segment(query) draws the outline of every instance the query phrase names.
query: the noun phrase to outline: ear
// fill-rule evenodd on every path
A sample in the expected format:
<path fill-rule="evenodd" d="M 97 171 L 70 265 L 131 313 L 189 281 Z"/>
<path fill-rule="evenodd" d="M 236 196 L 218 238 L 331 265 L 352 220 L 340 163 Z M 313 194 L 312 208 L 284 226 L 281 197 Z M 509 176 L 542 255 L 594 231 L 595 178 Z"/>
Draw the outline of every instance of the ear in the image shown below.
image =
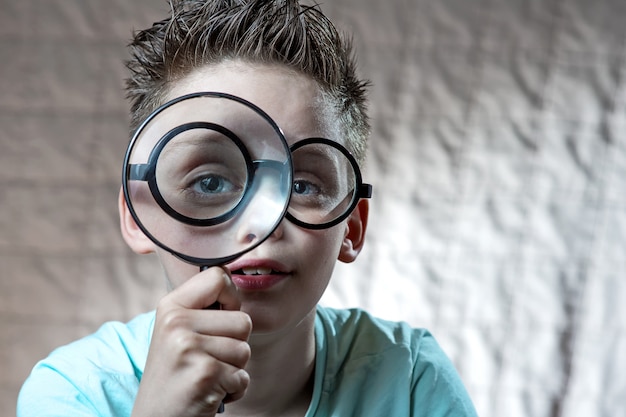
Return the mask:
<path fill-rule="evenodd" d="M 120 219 L 120 225 L 122 236 L 130 248 L 135 252 L 139 254 L 145 254 L 154 252 L 155 246 L 153 243 L 143 232 L 137 225 L 129 210 L 124 197 L 122 189 L 120 189 L 118 200 L 118 207 Z"/>
<path fill-rule="evenodd" d="M 341 262 L 349 263 L 353 262 L 361 251 L 364 244 L 365 234 L 367 227 L 369 211 L 369 201 L 365 199 L 361 199 L 347 220 L 346 230 L 338 258 Z"/>

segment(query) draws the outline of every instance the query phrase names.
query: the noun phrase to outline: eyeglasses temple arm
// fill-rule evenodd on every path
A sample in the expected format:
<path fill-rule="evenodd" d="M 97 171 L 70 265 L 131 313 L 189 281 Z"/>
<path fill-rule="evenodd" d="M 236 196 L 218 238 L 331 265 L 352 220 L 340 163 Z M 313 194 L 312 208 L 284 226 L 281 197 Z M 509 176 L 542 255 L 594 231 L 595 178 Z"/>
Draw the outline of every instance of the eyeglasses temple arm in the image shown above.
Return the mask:
<path fill-rule="evenodd" d="M 358 191 L 358 197 L 361 198 L 371 198 L 373 189 L 373 188 L 371 184 L 362 183 L 364 184 L 360 184 Z"/>

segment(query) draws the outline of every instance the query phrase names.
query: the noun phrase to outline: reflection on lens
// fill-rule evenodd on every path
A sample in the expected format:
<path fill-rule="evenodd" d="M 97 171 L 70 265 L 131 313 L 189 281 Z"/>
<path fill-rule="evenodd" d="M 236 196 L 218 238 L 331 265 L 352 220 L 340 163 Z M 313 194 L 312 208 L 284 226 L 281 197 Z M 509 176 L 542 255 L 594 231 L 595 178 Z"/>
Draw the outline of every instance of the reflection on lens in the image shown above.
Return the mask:
<path fill-rule="evenodd" d="M 204 220 L 216 218 L 227 213 L 235 207 L 241 199 L 248 181 L 247 162 L 239 147 L 229 138 L 218 132 L 204 129 L 186 130 L 170 140 L 160 153 L 156 166 L 156 183 L 160 194 L 165 202 L 176 212 L 191 219 Z"/>
<path fill-rule="evenodd" d="M 352 204 L 355 199 L 357 180 L 353 163 L 344 152 L 340 149 L 340 145 L 330 146 L 328 142 L 322 143 L 310 143 L 292 150 L 293 176 L 293 186 L 288 213 L 301 222 L 312 225 L 319 225 L 329 223 L 339 218 L 352 208 Z"/>

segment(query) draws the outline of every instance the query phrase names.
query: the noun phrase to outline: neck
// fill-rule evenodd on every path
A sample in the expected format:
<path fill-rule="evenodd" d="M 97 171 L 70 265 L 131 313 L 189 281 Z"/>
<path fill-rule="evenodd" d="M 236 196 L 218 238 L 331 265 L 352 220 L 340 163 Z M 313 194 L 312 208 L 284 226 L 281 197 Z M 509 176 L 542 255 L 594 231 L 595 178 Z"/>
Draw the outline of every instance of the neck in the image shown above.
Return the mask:
<path fill-rule="evenodd" d="M 227 413 L 233 415 L 278 416 L 297 415 L 304 416 L 311 400 L 315 363 L 315 341 L 314 330 L 315 308 L 297 326 L 279 334 L 253 334 L 250 339 L 250 343 L 252 354 L 246 369 L 250 375 L 251 381 L 244 397 L 236 402 L 227 405 Z"/>

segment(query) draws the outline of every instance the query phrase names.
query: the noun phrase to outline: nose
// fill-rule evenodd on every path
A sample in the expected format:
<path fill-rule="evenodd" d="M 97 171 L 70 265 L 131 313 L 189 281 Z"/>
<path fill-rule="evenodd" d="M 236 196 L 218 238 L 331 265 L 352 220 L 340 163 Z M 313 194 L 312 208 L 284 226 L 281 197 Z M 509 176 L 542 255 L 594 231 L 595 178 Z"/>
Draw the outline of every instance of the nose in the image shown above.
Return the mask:
<path fill-rule="evenodd" d="M 236 235 L 236 240 L 240 245 L 249 246 L 253 244 L 258 240 L 264 238 L 269 232 L 263 222 L 262 217 L 254 210 L 247 210 L 239 222 Z"/>
<path fill-rule="evenodd" d="M 270 236 L 269 239 L 273 239 L 278 240 L 282 238 L 284 233 L 284 223 L 285 221 L 284 216 L 283 218 L 279 223 L 275 229 Z"/>
<path fill-rule="evenodd" d="M 236 236 L 237 242 L 243 245 L 251 245 L 270 236 L 277 237 L 281 237 L 283 233 L 282 228 L 283 217 L 281 217 L 283 210 L 282 205 L 271 198 L 267 198 L 262 194 L 257 194 L 245 208 L 241 214 L 238 223 Z"/>
<path fill-rule="evenodd" d="M 242 221 L 237 231 L 236 238 L 239 245 L 248 246 L 255 244 L 259 240 L 263 240 L 267 238 L 274 239 L 281 239 L 284 233 L 283 219 L 274 229 L 274 221 L 271 225 L 263 221 L 262 216 L 256 216 L 253 214 L 244 221 Z"/>

